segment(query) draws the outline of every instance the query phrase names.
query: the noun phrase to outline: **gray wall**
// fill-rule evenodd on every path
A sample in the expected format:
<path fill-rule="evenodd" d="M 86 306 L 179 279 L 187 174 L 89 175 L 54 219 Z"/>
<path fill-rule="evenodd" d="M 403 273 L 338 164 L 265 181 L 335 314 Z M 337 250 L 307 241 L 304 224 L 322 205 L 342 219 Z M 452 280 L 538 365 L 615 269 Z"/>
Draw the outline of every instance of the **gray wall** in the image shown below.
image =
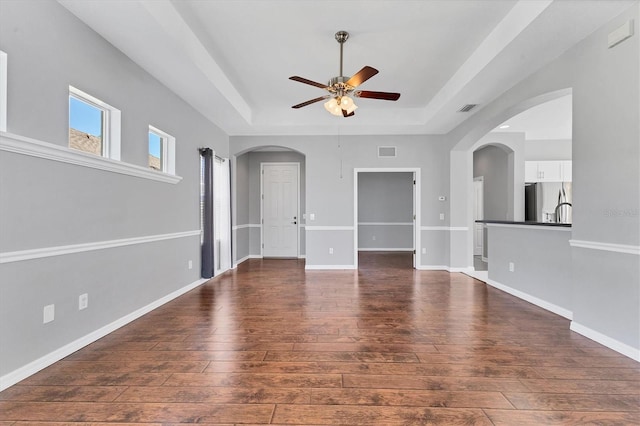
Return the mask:
<path fill-rule="evenodd" d="M 54 1 L 3 2 L 0 17 L 0 49 L 8 53 L 8 132 L 67 147 L 68 141 L 68 86 L 72 85 L 97 97 L 122 111 L 122 161 L 143 167 L 147 165 L 148 124 L 156 126 L 176 137 L 176 173 L 184 178 L 178 184 L 171 184 L 2 151 L 0 155 L 0 252 L 11 252 L 140 237 L 150 237 L 199 230 L 199 146 L 209 146 L 222 156 L 228 155 L 228 137 L 220 130 Z M 194 236 L 0 264 L 0 376 L 8 374 L 143 307 L 199 280 L 199 237 Z M 55 321 L 42 325 L 43 306 L 55 303 Z M 89 293 L 89 309 L 78 311 L 78 295 Z M 193 269 L 188 269 L 188 260 L 193 260 Z"/>
<path fill-rule="evenodd" d="M 473 178 L 484 176 L 484 219 L 489 220 L 506 220 L 508 216 L 509 204 L 509 193 L 508 180 L 509 182 L 508 164 L 509 160 L 507 152 L 498 147 L 489 145 L 477 150 L 473 154 Z"/>
<path fill-rule="evenodd" d="M 405 172 L 360 172 L 358 176 L 358 249 L 385 249 L 389 250 L 400 249 L 413 249 L 413 173 Z"/>
<path fill-rule="evenodd" d="M 464 170 L 472 165 L 470 149 L 478 139 L 504 121 L 530 107 L 570 92 L 573 96 L 572 141 L 573 183 L 572 269 L 573 273 L 573 316 L 572 329 L 640 359 L 640 257 L 637 253 L 640 242 L 640 49 L 638 33 L 640 6 L 636 3 L 623 13 L 489 104 L 447 135 L 457 141 L 451 155 L 451 170 Z M 457 175 L 452 172 L 451 187 L 452 212 L 460 212 L 454 219 L 454 224 L 470 222 L 471 184 L 464 172 Z M 631 19 L 635 20 L 635 35 L 611 49 L 607 48 L 607 35 Z M 451 239 L 451 254 L 462 254 L 462 259 L 471 258 L 469 251 L 462 252 L 461 247 L 471 247 L 472 237 L 467 233 L 465 238 Z M 453 265 L 465 260 L 451 258 Z"/>
<path fill-rule="evenodd" d="M 422 172 L 421 181 L 421 225 L 427 227 L 447 227 L 449 214 L 448 191 L 449 184 L 448 155 L 451 145 L 442 136 L 410 136 L 387 135 L 383 136 L 284 136 L 234 136 L 230 138 L 231 154 L 242 153 L 261 146 L 283 146 L 302 153 L 306 162 L 306 212 L 315 214 L 316 219 L 305 224 L 313 230 L 306 230 L 306 263 L 308 267 L 335 266 L 352 267 L 354 262 L 354 197 L 354 168 L 420 168 Z M 448 229 L 422 230 L 422 246 L 427 250 L 420 260 L 422 265 L 447 265 L 449 256 L 447 245 L 441 242 L 448 239 Z M 377 146 L 397 146 L 397 158 L 377 158 Z M 447 197 L 447 201 L 438 201 L 439 194 Z M 439 220 L 440 212 L 444 214 L 445 220 Z M 329 248 L 334 248 L 334 255 L 329 255 Z"/>
<path fill-rule="evenodd" d="M 533 226 L 523 227 L 488 224 L 488 233 L 490 242 L 488 276 L 491 285 L 507 286 L 509 291 L 520 292 L 519 296 L 538 299 L 538 303 L 550 310 L 569 317 L 572 310 L 572 287 L 571 248 L 569 244 L 571 228 L 552 228 Z M 514 272 L 509 271 L 509 263 L 514 263 Z"/>
<path fill-rule="evenodd" d="M 249 217 L 250 206 L 249 197 L 249 159 L 248 154 L 231 158 L 232 164 L 232 175 L 235 177 L 232 180 L 232 213 L 233 235 L 233 258 L 234 264 L 250 255 L 250 230 L 249 226 L 250 222 Z"/>
<path fill-rule="evenodd" d="M 626 13 L 595 33 L 568 53 L 568 58 L 579 72 L 575 72 L 573 106 L 573 240 L 639 246 L 640 239 L 640 47 L 638 26 L 640 22 L 640 5 L 636 4 Z M 573 251 L 574 289 L 574 322 L 582 326 L 640 350 L 640 256 L 613 252 L 594 253 L 591 249 L 576 247 Z M 606 42 L 609 33 L 630 19 L 634 19 L 635 35 L 612 49 L 607 49 Z"/>

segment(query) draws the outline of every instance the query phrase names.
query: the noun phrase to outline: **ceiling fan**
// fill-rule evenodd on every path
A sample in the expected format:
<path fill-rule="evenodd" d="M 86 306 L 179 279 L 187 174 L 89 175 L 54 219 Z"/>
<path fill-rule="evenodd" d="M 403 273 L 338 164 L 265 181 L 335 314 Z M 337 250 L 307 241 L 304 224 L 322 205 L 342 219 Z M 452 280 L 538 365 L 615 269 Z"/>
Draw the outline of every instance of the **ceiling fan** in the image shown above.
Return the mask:
<path fill-rule="evenodd" d="M 327 85 L 309 80 L 298 76 L 292 76 L 289 79 L 321 88 L 327 90 L 329 94 L 292 106 L 292 108 L 297 109 L 326 99 L 330 99 L 324 105 L 326 110 L 337 116 L 350 117 L 354 115 L 354 111 L 358 108 L 349 95 L 356 97 L 363 98 L 377 99 L 395 101 L 400 98 L 400 93 L 356 90 L 357 87 L 378 73 L 378 70 L 369 66 L 364 67 L 354 75 L 349 78 L 343 76 L 343 46 L 349 36 L 348 32 L 344 31 L 340 31 L 335 34 L 335 38 L 340 45 L 340 75 L 336 77 L 331 78 Z"/>

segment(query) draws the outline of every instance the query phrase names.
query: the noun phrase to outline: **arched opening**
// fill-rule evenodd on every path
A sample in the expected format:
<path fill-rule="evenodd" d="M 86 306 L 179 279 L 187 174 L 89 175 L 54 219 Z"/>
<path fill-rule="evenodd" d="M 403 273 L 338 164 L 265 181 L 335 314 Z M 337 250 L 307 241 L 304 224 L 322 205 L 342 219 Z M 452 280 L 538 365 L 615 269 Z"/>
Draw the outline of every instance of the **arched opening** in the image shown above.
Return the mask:
<path fill-rule="evenodd" d="M 488 143 L 476 148 L 473 153 L 473 168 L 472 173 L 474 185 L 473 210 L 474 215 L 473 232 L 473 263 L 475 271 L 488 271 L 488 246 L 487 233 L 485 224 L 476 221 L 481 220 L 508 220 L 514 218 L 513 187 L 515 164 L 514 166 L 515 149 L 501 143 Z"/>
<path fill-rule="evenodd" d="M 279 258 L 304 258 L 306 251 L 305 235 L 306 207 L 306 163 L 304 154 L 287 147 L 270 145 L 253 147 L 233 155 L 232 174 L 233 210 L 233 252 L 234 266 L 250 258 L 274 257 Z M 287 182 L 277 180 L 276 175 L 287 176 Z M 274 232 L 265 232 L 265 216 L 267 225 Z M 272 212 L 281 218 L 266 214 Z"/>
<path fill-rule="evenodd" d="M 571 89 L 567 88 L 547 93 L 522 101 L 481 123 L 464 135 L 451 151 L 451 205 L 453 220 L 457 220 L 461 223 L 466 223 L 468 231 L 464 236 L 457 234 L 451 234 L 451 264 L 472 272 L 474 268 L 474 232 L 476 231 L 474 205 L 475 201 L 473 173 L 474 167 L 474 152 L 487 145 L 498 146 L 507 153 L 508 159 L 507 185 L 509 186 L 507 197 L 508 203 L 506 218 L 497 220 L 524 221 L 525 145 L 525 134 L 521 132 L 491 132 L 508 120 L 533 107 L 571 94 Z"/>

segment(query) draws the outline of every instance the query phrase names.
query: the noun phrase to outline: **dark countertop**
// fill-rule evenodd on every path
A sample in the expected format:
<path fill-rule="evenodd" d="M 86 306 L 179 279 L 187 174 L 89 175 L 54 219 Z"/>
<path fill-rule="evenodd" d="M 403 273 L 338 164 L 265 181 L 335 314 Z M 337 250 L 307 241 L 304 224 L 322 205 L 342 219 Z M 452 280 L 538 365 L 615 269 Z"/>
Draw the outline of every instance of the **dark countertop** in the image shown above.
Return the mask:
<path fill-rule="evenodd" d="M 558 223 L 546 222 L 524 221 L 520 221 L 486 220 L 477 220 L 476 223 L 496 224 L 517 225 L 540 226 L 565 227 L 569 228 L 573 225 L 569 223 Z"/>

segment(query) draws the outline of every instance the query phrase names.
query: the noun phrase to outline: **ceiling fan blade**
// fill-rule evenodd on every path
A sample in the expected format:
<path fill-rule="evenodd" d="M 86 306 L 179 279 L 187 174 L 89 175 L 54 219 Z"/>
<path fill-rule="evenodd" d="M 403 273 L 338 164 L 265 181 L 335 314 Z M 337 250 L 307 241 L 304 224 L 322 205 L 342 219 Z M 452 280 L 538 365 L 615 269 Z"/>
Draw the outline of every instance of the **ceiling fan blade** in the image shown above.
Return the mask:
<path fill-rule="evenodd" d="M 314 103 L 321 101 L 328 98 L 332 96 L 331 94 L 327 95 L 312 99 L 302 103 L 292 106 L 292 108 L 296 109 L 307 106 Z"/>
<path fill-rule="evenodd" d="M 378 70 L 369 66 L 365 66 L 348 80 L 346 84 L 353 87 L 357 87 L 358 86 L 378 73 Z"/>
<path fill-rule="evenodd" d="M 293 76 L 288 78 L 291 80 L 296 81 L 314 86 L 325 89 L 328 89 L 328 86 L 324 84 L 316 82 L 297 76 Z"/>
<path fill-rule="evenodd" d="M 350 112 L 352 113 L 347 113 L 347 110 L 343 109 L 342 110 L 343 117 L 347 118 L 350 117 L 354 116 L 354 111 Z"/>
<path fill-rule="evenodd" d="M 400 96 L 400 93 L 385 92 L 371 91 L 356 91 L 352 94 L 357 97 L 364 98 L 378 99 L 394 101 L 398 100 Z"/>

